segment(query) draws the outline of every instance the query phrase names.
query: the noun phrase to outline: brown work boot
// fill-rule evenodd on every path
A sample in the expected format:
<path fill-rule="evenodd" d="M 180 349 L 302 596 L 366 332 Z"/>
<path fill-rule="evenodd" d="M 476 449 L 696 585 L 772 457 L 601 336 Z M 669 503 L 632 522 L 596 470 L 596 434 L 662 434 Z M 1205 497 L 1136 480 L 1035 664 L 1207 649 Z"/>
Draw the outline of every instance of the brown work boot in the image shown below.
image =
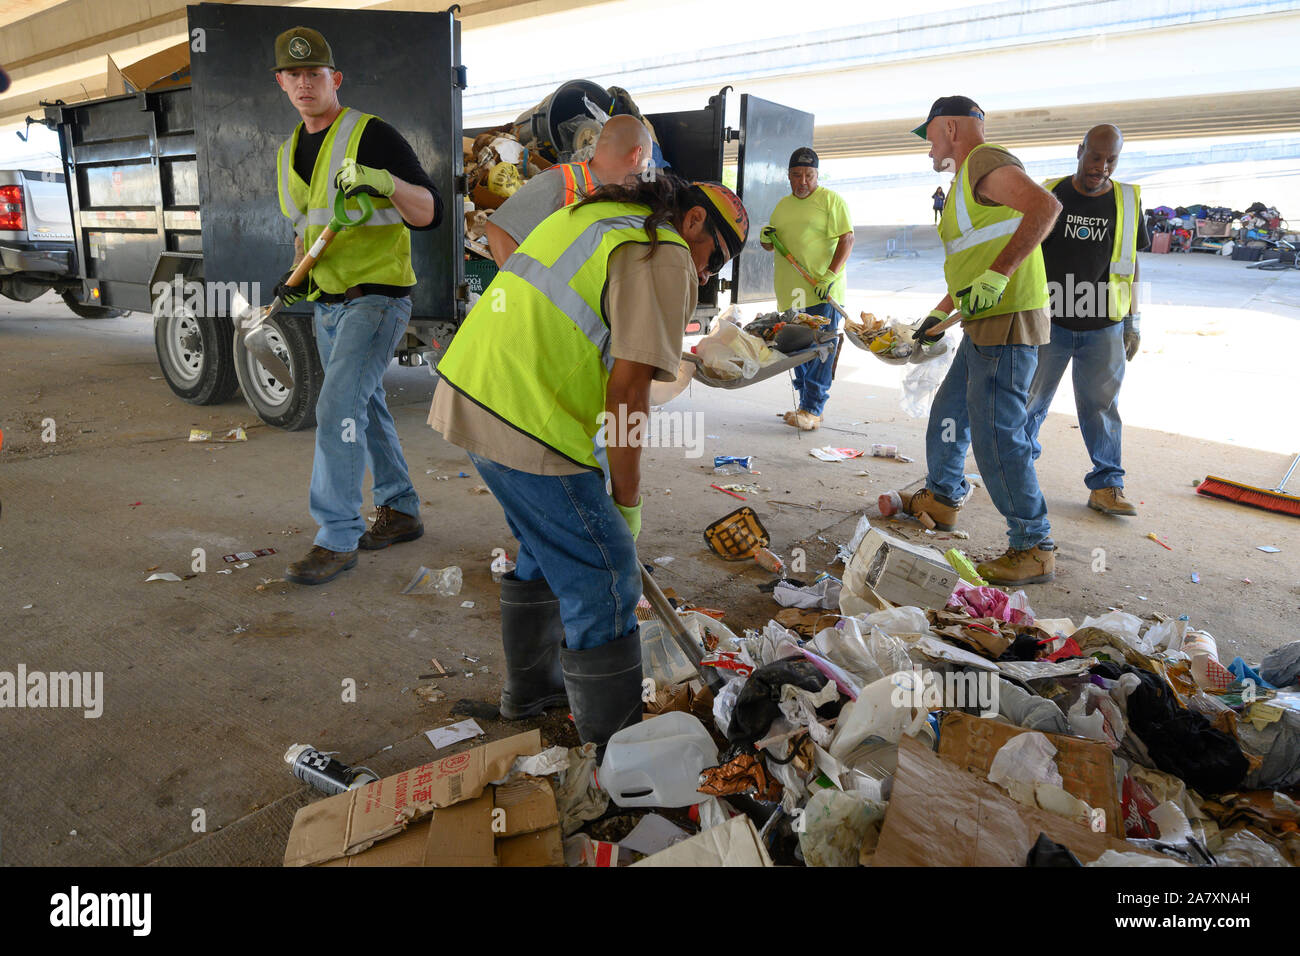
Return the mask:
<path fill-rule="evenodd" d="M 1137 512 L 1131 502 L 1124 497 L 1122 485 L 1091 490 L 1087 507 L 1105 514 L 1123 516 L 1136 516 Z"/>
<path fill-rule="evenodd" d="M 421 518 L 403 513 L 387 506 L 379 506 L 376 518 L 370 528 L 361 537 L 358 543 L 360 549 L 379 550 L 394 544 L 415 540 L 422 536 L 424 530 Z"/>
<path fill-rule="evenodd" d="M 799 407 L 797 410 L 785 413 L 784 420 L 786 424 L 804 431 L 812 431 L 818 428 L 822 420 L 822 416 L 814 414 Z"/>
<path fill-rule="evenodd" d="M 303 585 L 314 585 L 326 583 L 342 572 L 354 567 L 357 562 L 357 549 L 347 552 L 335 552 L 320 546 L 313 546 L 302 560 L 292 563 L 286 568 L 285 575 L 286 580 Z"/>
<path fill-rule="evenodd" d="M 947 532 L 955 529 L 956 519 L 960 506 L 947 503 L 946 499 L 942 501 L 929 489 L 924 487 L 911 495 L 901 495 L 904 512 L 915 517 L 925 514 L 933 521 L 935 529 Z"/>
<path fill-rule="evenodd" d="M 1037 547 L 1027 550 L 1018 550 L 1010 548 L 998 559 L 978 565 L 976 569 L 978 574 L 991 584 L 1006 587 L 1016 587 L 1027 584 L 1048 582 L 1054 580 L 1055 550 Z"/>

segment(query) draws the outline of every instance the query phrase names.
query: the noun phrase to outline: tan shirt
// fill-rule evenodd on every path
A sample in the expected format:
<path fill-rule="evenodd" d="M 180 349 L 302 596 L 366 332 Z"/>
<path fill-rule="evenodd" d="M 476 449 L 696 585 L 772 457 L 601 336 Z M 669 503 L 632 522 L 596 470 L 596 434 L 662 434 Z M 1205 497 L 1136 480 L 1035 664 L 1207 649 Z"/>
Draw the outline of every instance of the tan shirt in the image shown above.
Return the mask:
<path fill-rule="evenodd" d="M 675 244 L 661 243 L 649 261 L 644 259 L 648 246 L 631 243 L 619 247 L 609 259 L 604 311 L 611 330 L 611 355 L 615 358 L 654 366 L 656 381 L 675 381 L 679 368 L 685 324 L 697 308 L 698 278 L 688 250 Z M 480 456 L 514 469 L 538 475 L 569 475 L 587 471 L 502 420 L 439 380 L 427 422 L 450 442 Z"/>
<path fill-rule="evenodd" d="M 1007 345 L 1042 345 L 1050 342 L 1051 332 L 1050 306 L 1039 309 L 1016 312 L 961 323 L 963 331 L 973 344 L 984 347 Z M 1001 147 L 987 146 L 977 150 L 968 163 L 968 174 L 977 203 L 988 206 L 999 205 L 979 195 L 979 185 L 982 179 L 995 169 L 1009 164 L 1024 169 L 1020 160 Z M 953 201 L 959 201 L 961 197 L 953 197 Z"/>

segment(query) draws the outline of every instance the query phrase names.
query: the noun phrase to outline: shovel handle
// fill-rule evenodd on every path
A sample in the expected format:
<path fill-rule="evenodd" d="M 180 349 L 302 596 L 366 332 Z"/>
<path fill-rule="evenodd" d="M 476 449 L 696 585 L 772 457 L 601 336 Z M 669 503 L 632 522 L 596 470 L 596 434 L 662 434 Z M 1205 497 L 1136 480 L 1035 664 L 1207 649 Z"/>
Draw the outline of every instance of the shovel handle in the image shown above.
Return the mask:
<path fill-rule="evenodd" d="M 656 582 L 643 566 L 641 572 L 644 595 L 654 611 L 684 654 L 695 668 L 701 680 L 714 692 L 720 690 L 725 681 L 715 668 L 701 666 L 702 654 L 682 623 L 677 613 Z"/>
<path fill-rule="evenodd" d="M 310 271 L 337 234 L 345 228 L 361 225 L 368 221 L 373 214 L 374 208 L 369 196 L 363 193 L 356 196 L 360 214 L 355 220 L 348 218 L 346 207 L 346 197 L 341 189 L 335 193 L 333 214 L 332 218 L 285 282 L 287 287 L 296 287 L 305 282 Z"/>
<path fill-rule="evenodd" d="M 775 234 L 771 240 L 774 249 L 787 260 L 810 286 L 816 286 L 817 282 L 785 246 Z M 840 316 L 846 320 L 849 318 L 848 313 L 833 299 L 828 296 L 827 301 Z"/>

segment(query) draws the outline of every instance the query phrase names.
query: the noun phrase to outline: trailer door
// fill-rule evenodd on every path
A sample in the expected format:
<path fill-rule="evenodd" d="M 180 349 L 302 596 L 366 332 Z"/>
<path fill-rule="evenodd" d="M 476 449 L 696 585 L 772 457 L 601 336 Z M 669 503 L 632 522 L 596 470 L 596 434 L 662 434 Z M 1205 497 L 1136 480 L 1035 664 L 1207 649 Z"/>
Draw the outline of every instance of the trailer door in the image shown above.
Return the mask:
<path fill-rule="evenodd" d="M 773 259 L 774 253 L 763 250 L 759 243 L 759 231 L 767 223 L 778 201 L 790 193 L 787 164 L 792 151 L 801 146 L 811 146 L 813 142 L 814 115 L 743 93 L 740 117 L 741 130 L 738 153 L 737 190 L 750 217 L 751 231 L 745 247 L 733 266 L 732 300 L 737 304 L 775 299 Z"/>
<path fill-rule="evenodd" d="M 463 222 L 456 182 L 462 170 L 459 25 L 451 14 L 205 4 L 188 7 L 205 280 L 212 282 L 261 282 L 265 304 L 276 280 L 293 263 L 293 227 L 279 210 L 276 177 L 276 151 L 300 120 L 273 75 L 275 36 L 301 24 L 320 31 L 331 46 L 337 69 L 344 75 L 339 97 L 343 105 L 380 116 L 403 134 L 439 190 L 444 206 L 443 223 L 432 230 L 411 232 L 412 260 L 418 283 L 413 294 L 412 318 L 457 319 L 457 290 L 463 279 Z"/>

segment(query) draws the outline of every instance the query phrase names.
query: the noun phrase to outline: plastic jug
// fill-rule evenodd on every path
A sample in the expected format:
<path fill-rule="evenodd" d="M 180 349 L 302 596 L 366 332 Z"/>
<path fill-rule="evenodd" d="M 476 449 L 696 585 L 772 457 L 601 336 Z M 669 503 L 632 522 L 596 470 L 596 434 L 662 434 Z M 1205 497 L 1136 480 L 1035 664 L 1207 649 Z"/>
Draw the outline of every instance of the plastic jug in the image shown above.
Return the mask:
<path fill-rule="evenodd" d="M 1232 684 L 1235 678 L 1218 662 L 1217 645 L 1213 637 L 1208 632 L 1197 630 L 1187 630 L 1180 649 L 1191 658 L 1191 672 L 1198 685 L 1203 689 L 1217 692 L 1222 691 Z"/>
<path fill-rule="evenodd" d="M 686 807 L 699 802 L 703 797 L 697 791 L 699 772 L 718 763 L 717 748 L 710 734 L 695 716 L 682 712 L 668 712 L 623 729 L 612 736 L 608 742 L 603 760 L 596 776 L 596 783 L 619 807 Z"/>

